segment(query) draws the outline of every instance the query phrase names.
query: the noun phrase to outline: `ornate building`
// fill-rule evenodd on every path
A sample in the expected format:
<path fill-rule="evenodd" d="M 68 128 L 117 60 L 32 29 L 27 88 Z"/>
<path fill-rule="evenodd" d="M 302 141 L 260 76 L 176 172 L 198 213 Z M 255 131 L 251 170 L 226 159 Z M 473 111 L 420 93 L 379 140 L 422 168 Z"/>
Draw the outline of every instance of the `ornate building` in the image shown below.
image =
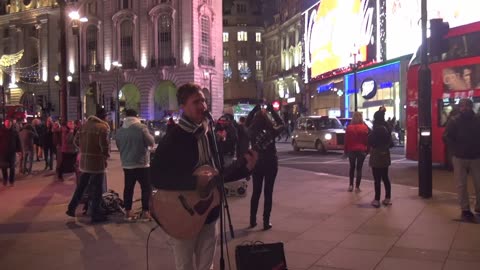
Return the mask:
<path fill-rule="evenodd" d="M 191 1 L 171 0 L 82 0 L 68 2 L 65 12 L 71 16 L 67 18 L 67 71 L 72 81 L 69 85 L 68 119 L 78 118 L 80 108 L 84 115 L 92 114 L 98 106 L 104 106 L 112 111 L 113 119 L 125 108 L 132 108 L 137 110 L 144 119 L 157 119 L 178 111 L 176 96 L 176 88 L 187 82 L 195 82 L 201 85 L 207 98 L 211 103 L 213 115 L 221 115 L 223 108 L 223 56 L 220 49 L 222 45 L 221 32 L 222 20 L 220 0 L 195 0 Z M 30 0 L 28 5 L 23 1 L 13 1 L 6 9 L 8 14 L 0 17 L 0 28 L 9 25 L 9 29 L 16 26 L 14 17 L 26 24 L 26 15 L 32 13 L 30 25 L 37 25 L 43 21 L 35 15 L 49 12 L 46 21 L 49 27 L 44 36 L 40 37 L 38 44 L 47 44 L 45 48 L 48 52 L 39 54 L 37 62 L 42 66 L 46 65 L 41 74 L 49 89 L 58 89 L 53 79 L 58 69 L 58 19 L 59 10 L 55 1 Z M 50 90 L 50 100 L 55 101 L 59 98 Z M 15 45 L 31 44 L 28 42 L 16 43 Z M 30 26 L 21 29 L 32 30 Z"/>
<path fill-rule="evenodd" d="M 276 100 L 281 101 L 283 111 L 292 114 L 297 114 L 304 111 L 305 102 L 304 87 L 302 79 L 303 49 L 303 26 L 301 12 L 301 1 L 297 0 L 280 1 L 276 0 L 269 0 L 267 5 L 273 9 L 273 20 L 266 23 L 264 38 L 265 72 L 265 96 L 269 102 Z"/>
<path fill-rule="evenodd" d="M 223 65 L 225 101 L 225 106 L 227 107 L 242 103 L 254 102 L 263 96 L 263 37 L 264 31 L 262 13 L 262 1 L 256 0 L 223 0 L 223 56 L 224 58 Z"/>
<path fill-rule="evenodd" d="M 16 54 L 22 58 L 13 65 L 0 66 L 0 84 L 5 87 L 6 104 L 22 104 L 26 106 L 31 114 L 53 109 L 53 113 L 58 113 L 59 85 L 55 83 L 53 75 L 58 71 L 58 31 L 59 13 L 55 0 L 34 0 L 16 1 L 10 0 L 0 3 L 0 56 Z"/>

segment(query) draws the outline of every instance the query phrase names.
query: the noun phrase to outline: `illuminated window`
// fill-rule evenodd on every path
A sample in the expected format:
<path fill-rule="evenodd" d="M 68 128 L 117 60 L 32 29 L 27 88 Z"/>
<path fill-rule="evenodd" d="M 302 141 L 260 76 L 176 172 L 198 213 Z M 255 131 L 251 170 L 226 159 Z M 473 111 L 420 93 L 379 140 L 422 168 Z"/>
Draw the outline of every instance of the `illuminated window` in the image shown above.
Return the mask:
<path fill-rule="evenodd" d="M 261 51 L 262 50 L 258 49 L 256 51 L 256 56 L 261 56 L 262 54 L 261 55 Z"/>
<path fill-rule="evenodd" d="M 225 57 L 229 57 L 229 50 L 227 49 L 223 49 L 223 56 Z"/>
<path fill-rule="evenodd" d="M 223 32 L 223 42 L 228 42 L 229 40 L 229 33 L 227 32 Z"/>
<path fill-rule="evenodd" d="M 237 40 L 240 41 L 248 41 L 248 36 L 247 32 L 243 31 L 239 31 L 238 33 L 237 31 Z"/>
<path fill-rule="evenodd" d="M 256 61 L 256 70 L 260 70 L 258 71 L 262 70 L 262 68 L 261 61 Z"/>
<path fill-rule="evenodd" d="M 230 68 L 229 63 L 230 62 L 224 62 L 223 65 L 223 70 L 228 70 Z"/>
<path fill-rule="evenodd" d="M 210 58 L 210 21 L 208 16 L 203 15 L 201 18 L 201 56 L 202 56 L 206 58 Z"/>
<path fill-rule="evenodd" d="M 89 68 L 93 68 L 97 63 L 97 54 L 98 56 L 97 47 L 97 39 L 98 31 L 97 26 L 93 25 L 89 25 L 87 29 L 86 34 L 86 41 L 87 65 Z"/>
<path fill-rule="evenodd" d="M 260 32 L 256 32 L 256 42 L 261 42 L 262 40 L 262 34 Z"/>
<path fill-rule="evenodd" d="M 166 61 L 172 57 L 172 16 L 164 14 L 158 18 L 158 47 L 159 51 L 158 56 L 162 61 Z"/>
<path fill-rule="evenodd" d="M 244 69 L 248 68 L 248 64 L 247 61 L 239 61 L 238 64 L 238 70 Z"/>

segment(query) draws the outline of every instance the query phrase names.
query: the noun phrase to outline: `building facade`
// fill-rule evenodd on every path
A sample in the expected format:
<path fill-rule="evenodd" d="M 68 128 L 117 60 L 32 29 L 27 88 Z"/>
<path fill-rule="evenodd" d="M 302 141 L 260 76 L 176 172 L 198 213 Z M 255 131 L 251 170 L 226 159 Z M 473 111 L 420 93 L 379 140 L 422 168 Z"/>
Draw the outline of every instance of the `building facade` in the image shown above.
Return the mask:
<path fill-rule="evenodd" d="M 99 104 L 110 108 L 112 112 L 121 111 L 125 108 L 137 109 L 141 117 L 148 119 L 159 119 L 179 112 L 176 100 L 176 89 L 184 83 L 195 82 L 201 85 L 213 114 L 219 116 L 223 110 L 223 56 L 221 51 L 222 45 L 222 0 L 197 0 L 191 1 L 169 0 L 112 0 L 106 1 L 82 0 L 69 7 L 78 11 L 81 16 L 85 16 L 89 21 L 80 25 L 80 53 L 82 106 L 87 115 Z M 75 73 L 79 47 L 74 45 L 77 37 L 72 34 L 67 39 L 69 50 L 69 72 Z M 115 104 L 118 96 L 119 104 Z"/>
<path fill-rule="evenodd" d="M 59 92 L 60 86 L 54 81 L 54 75 L 58 70 L 59 51 L 58 36 L 59 10 L 55 0 L 32 0 L 30 1 L 1 1 L 0 6 L 0 55 L 6 59 L 8 55 L 16 55 L 12 64 L 0 65 L 0 85 L 4 86 L 6 104 L 20 104 L 27 108 L 29 114 L 40 114 L 44 112 L 59 113 Z"/>
<path fill-rule="evenodd" d="M 223 95 L 222 14 L 222 0 L 197 0 L 191 1 L 169 0 L 108 0 L 104 1 L 86 0 L 68 1 L 65 10 L 66 18 L 67 73 L 69 77 L 68 104 L 68 119 L 72 119 L 93 114 L 98 107 L 103 106 L 111 111 L 112 118 L 121 118 L 123 109 L 130 108 L 137 110 L 142 118 L 151 119 L 159 119 L 177 113 L 176 91 L 178 87 L 187 82 L 194 82 L 201 85 L 214 115 L 220 115 L 223 110 Z M 0 25 L 3 35 L 1 53 L 13 53 L 13 49 L 24 49 L 24 57 L 13 69 L 12 75 L 5 79 L 18 83 L 10 85 L 22 88 L 18 91 L 11 87 L 9 92 L 11 102 L 19 101 L 25 91 L 47 96 L 46 100 L 54 104 L 53 108 L 58 108 L 58 86 L 55 82 L 59 69 L 59 29 L 58 25 L 59 9 L 55 0 L 33 0 L 29 1 L 11 1 L 4 7 L 5 15 L 0 16 Z M 24 82 L 24 68 L 34 66 L 34 72 L 27 72 L 33 77 L 37 76 L 35 84 Z"/>
<path fill-rule="evenodd" d="M 286 115 L 289 120 L 295 119 L 294 115 L 298 115 L 305 111 L 305 95 L 304 86 L 302 78 L 303 48 L 303 25 L 301 13 L 301 1 L 295 0 L 287 1 L 273 1 L 269 4 L 274 8 L 273 20 L 266 23 L 265 38 L 265 96 L 268 102 L 280 101 L 282 112 Z"/>
<path fill-rule="evenodd" d="M 254 0 L 225 0 L 223 3 L 223 63 L 225 106 L 227 111 L 231 107 L 241 103 L 253 103 L 263 96 L 263 81 L 264 57 L 263 38 L 264 32 L 262 12 L 262 1 Z"/>

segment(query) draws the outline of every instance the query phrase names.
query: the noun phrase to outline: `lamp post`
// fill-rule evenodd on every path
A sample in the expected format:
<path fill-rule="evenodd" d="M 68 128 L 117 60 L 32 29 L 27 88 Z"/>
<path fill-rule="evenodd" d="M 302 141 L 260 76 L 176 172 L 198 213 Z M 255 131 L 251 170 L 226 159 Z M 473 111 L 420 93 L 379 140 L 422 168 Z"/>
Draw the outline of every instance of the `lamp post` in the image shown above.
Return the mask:
<path fill-rule="evenodd" d="M 120 121 L 119 120 L 120 115 L 119 110 L 119 90 L 120 92 L 119 85 L 119 77 L 122 64 L 117 61 L 113 61 L 115 62 L 112 62 L 113 69 L 116 70 L 117 74 L 116 81 L 116 96 L 114 97 L 115 107 L 115 130 L 118 129 Z"/>
<path fill-rule="evenodd" d="M 82 121 L 82 115 L 81 88 L 81 42 L 80 23 L 88 22 L 88 18 L 84 17 L 80 17 L 80 15 L 78 11 L 70 11 L 69 16 L 72 21 L 72 30 L 73 34 L 77 36 L 77 47 L 78 51 L 77 56 L 78 81 L 78 87 L 77 85 L 78 94 L 77 92 L 78 97 L 77 102 L 77 114 L 78 112 L 77 118 Z"/>
<path fill-rule="evenodd" d="M 65 12 L 66 0 L 57 0 L 57 4 L 59 5 L 60 9 L 59 21 L 60 31 L 60 37 L 59 41 L 60 51 L 60 68 L 59 72 L 60 88 L 59 94 L 60 112 L 60 118 L 64 121 L 68 120 L 67 117 L 67 71 L 66 73 L 67 67 L 67 59 L 66 36 L 66 27 Z"/>
<path fill-rule="evenodd" d="M 359 53 L 359 51 L 355 44 L 354 47 L 354 48 L 351 54 L 353 57 L 353 63 L 350 64 L 350 68 L 353 70 L 354 80 L 354 111 L 357 112 L 358 110 L 358 101 L 357 78 L 357 73 L 359 65 L 359 64 L 357 61 L 357 56 Z"/>

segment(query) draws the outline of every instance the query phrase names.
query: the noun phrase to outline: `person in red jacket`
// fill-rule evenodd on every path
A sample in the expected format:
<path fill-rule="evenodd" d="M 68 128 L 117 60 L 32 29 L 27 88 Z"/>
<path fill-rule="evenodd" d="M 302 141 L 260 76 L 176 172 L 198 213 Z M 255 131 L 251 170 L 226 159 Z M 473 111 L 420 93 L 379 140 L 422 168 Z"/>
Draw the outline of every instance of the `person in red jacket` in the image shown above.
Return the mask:
<path fill-rule="evenodd" d="M 362 176 L 362 169 L 364 161 L 368 152 L 368 135 L 369 131 L 363 120 L 362 114 L 359 112 L 354 112 L 351 123 L 347 127 L 345 137 L 344 153 L 348 155 L 350 166 L 349 174 L 350 180 L 348 192 L 353 192 L 353 182 L 356 169 L 356 178 L 355 189 L 358 193 L 360 190 L 360 184 Z"/>

